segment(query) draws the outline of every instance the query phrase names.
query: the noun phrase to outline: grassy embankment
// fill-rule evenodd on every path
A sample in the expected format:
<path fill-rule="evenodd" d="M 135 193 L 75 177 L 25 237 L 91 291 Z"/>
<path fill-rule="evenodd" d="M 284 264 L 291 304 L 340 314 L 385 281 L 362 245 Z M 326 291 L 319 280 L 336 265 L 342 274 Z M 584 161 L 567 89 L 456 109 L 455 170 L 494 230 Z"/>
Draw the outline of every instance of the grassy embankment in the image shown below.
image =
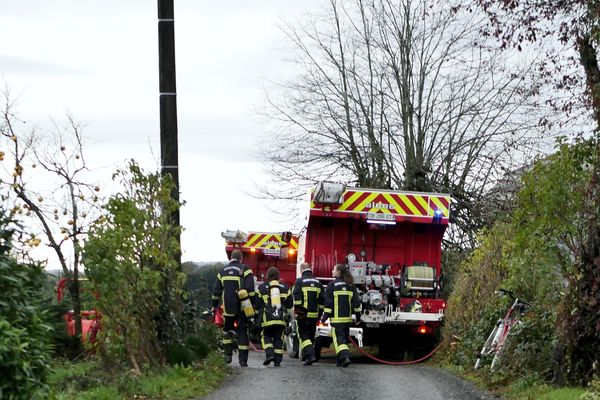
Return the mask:
<path fill-rule="evenodd" d="M 481 389 L 500 396 L 507 400 L 580 400 L 583 394 L 586 393 L 585 389 L 568 387 L 562 388 L 557 388 L 540 383 L 536 381 L 524 379 L 512 380 L 507 380 L 505 375 L 484 375 L 463 369 L 455 366 L 443 365 L 438 365 L 471 382 Z"/>
<path fill-rule="evenodd" d="M 187 399 L 202 396 L 217 388 L 227 373 L 228 369 L 224 363 L 221 356 L 212 352 L 204 361 L 188 367 L 174 366 L 165 367 L 159 370 L 153 370 L 143 371 L 141 375 L 126 371 L 110 371 L 103 369 L 100 360 L 92 359 L 79 362 L 56 362 L 49 379 L 52 392 L 51 399 L 60 400 L 75 399 L 82 400 L 153 399 L 168 399 L 172 400 Z"/>

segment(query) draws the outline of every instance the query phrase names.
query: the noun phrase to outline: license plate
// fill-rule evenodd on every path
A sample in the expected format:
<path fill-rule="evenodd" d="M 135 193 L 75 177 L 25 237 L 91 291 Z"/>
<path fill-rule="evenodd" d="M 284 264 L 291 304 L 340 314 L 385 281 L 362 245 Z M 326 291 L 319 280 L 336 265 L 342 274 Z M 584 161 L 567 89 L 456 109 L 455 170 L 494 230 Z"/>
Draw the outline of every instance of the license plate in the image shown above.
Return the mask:
<path fill-rule="evenodd" d="M 370 220 L 392 221 L 395 221 L 395 218 L 393 214 L 377 213 L 372 212 L 368 212 L 367 215 L 367 219 Z"/>

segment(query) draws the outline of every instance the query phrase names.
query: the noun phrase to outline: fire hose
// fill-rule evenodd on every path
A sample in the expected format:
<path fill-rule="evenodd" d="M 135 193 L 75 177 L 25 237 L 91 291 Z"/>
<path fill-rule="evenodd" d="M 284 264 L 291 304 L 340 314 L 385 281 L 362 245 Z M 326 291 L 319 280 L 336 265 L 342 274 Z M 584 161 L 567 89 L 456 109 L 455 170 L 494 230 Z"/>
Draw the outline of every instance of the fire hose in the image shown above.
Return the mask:
<path fill-rule="evenodd" d="M 377 362 L 387 365 L 407 365 L 419 363 L 426 360 L 432 356 L 441 346 L 441 344 L 435 348 L 428 354 L 416 360 L 406 361 L 398 361 L 396 362 L 392 361 L 388 361 L 380 359 L 368 353 L 358 346 L 358 344 L 350 336 L 349 339 L 352 344 L 353 344 L 360 353 Z"/>
<path fill-rule="evenodd" d="M 372 355 L 365 351 L 360 347 L 358 345 L 350 336 L 349 339 L 352 344 L 353 344 L 360 353 L 377 362 L 387 365 L 405 365 L 416 364 L 426 360 L 432 356 L 441 346 L 441 344 L 439 345 L 426 355 L 416 360 L 406 361 L 389 361 L 380 359 Z M 257 349 L 250 340 L 250 346 L 254 352 L 265 352 L 261 349 Z"/>
<path fill-rule="evenodd" d="M 250 341 L 249 343 L 252 350 L 256 352 L 264 352 L 264 350 L 263 349 L 259 349 Z M 284 354 L 287 354 L 287 351 L 284 351 Z M 328 349 L 324 349 L 321 351 L 326 350 Z"/>

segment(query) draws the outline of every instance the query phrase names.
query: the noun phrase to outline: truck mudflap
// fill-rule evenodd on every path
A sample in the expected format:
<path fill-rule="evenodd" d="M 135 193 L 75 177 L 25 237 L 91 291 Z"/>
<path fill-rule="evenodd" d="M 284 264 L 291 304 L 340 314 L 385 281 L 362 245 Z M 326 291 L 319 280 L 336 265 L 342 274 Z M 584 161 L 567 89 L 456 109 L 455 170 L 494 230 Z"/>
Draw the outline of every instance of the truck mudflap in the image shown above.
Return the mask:
<path fill-rule="evenodd" d="M 430 322 L 441 322 L 444 316 L 443 312 L 435 313 L 411 312 L 394 311 L 392 312 L 384 313 L 374 312 L 366 312 L 361 315 L 361 321 L 362 321 L 371 326 L 374 324 L 420 324 Z"/>
<path fill-rule="evenodd" d="M 359 347 L 363 347 L 363 329 L 358 327 L 350 327 L 350 336 L 354 338 Z M 331 337 L 331 327 L 328 322 L 324 324 L 321 323 L 317 325 L 317 327 L 315 336 L 318 337 L 318 336 Z"/>

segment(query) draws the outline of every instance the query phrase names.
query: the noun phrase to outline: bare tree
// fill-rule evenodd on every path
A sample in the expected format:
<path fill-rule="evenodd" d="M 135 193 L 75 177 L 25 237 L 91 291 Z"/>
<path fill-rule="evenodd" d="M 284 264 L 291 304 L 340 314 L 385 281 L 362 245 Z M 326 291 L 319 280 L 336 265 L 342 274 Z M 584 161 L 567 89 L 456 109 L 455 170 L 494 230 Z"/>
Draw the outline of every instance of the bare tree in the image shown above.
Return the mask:
<path fill-rule="evenodd" d="M 543 134 L 541 121 L 552 121 L 536 97 L 541 87 L 529 72 L 535 61 L 533 57 L 525 62 L 489 44 L 480 36 L 481 26 L 487 22 L 485 15 L 463 7 L 462 1 L 435 2 L 428 0 L 355 0 L 351 3 L 329 0 L 327 12 L 298 27 L 288 23 L 283 30 L 300 54 L 296 60 L 303 70 L 295 79 L 275 85 L 267 94 L 267 116 L 276 122 L 275 133 L 266 140 L 265 164 L 283 190 L 262 192 L 274 198 L 293 198 L 292 192 L 302 195 L 305 188 L 320 180 L 344 181 L 363 187 L 449 192 L 456 201 L 454 208 L 455 225 L 462 234 L 455 237 L 457 246 L 473 245 L 473 233 L 483 224 L 477 213 L 487 190 L 508 171 L 526 163 L 553 139 Z"/>
<path fill-rule="evenodd" d="M 81 303 L 79 297 L 79 277 L 82 248 L 82 240 L 97 208 L 99 186 L 85 183 L 84 176 L 88 169 L 83 155 L 82 127 L 68 114 L 65 128 L 54 123 L 54 131 L 42 135 L 33 129 L 27 131 L 23 129 L 25 124 L 14 112 L 14 104 L 11 100 L 9 92 L 5 90 L 1 113 L 0 131 L 5 140 L 9 153 L 0 152 L 0 171 L 4 176 L 1 181 L 1 185 L 8 189 L 8 196 L 5 201 L 12 205 L 10 209 L 13 216 L 24 224 L 31 233 L 29 237 L 22 238 L 22 252 L 26 257 L 32 249 L 43 243 L 53 252 L 64 276 L 72 278 L 70 293 L 73 301 L 76 335 L 81 336 Z"/>

